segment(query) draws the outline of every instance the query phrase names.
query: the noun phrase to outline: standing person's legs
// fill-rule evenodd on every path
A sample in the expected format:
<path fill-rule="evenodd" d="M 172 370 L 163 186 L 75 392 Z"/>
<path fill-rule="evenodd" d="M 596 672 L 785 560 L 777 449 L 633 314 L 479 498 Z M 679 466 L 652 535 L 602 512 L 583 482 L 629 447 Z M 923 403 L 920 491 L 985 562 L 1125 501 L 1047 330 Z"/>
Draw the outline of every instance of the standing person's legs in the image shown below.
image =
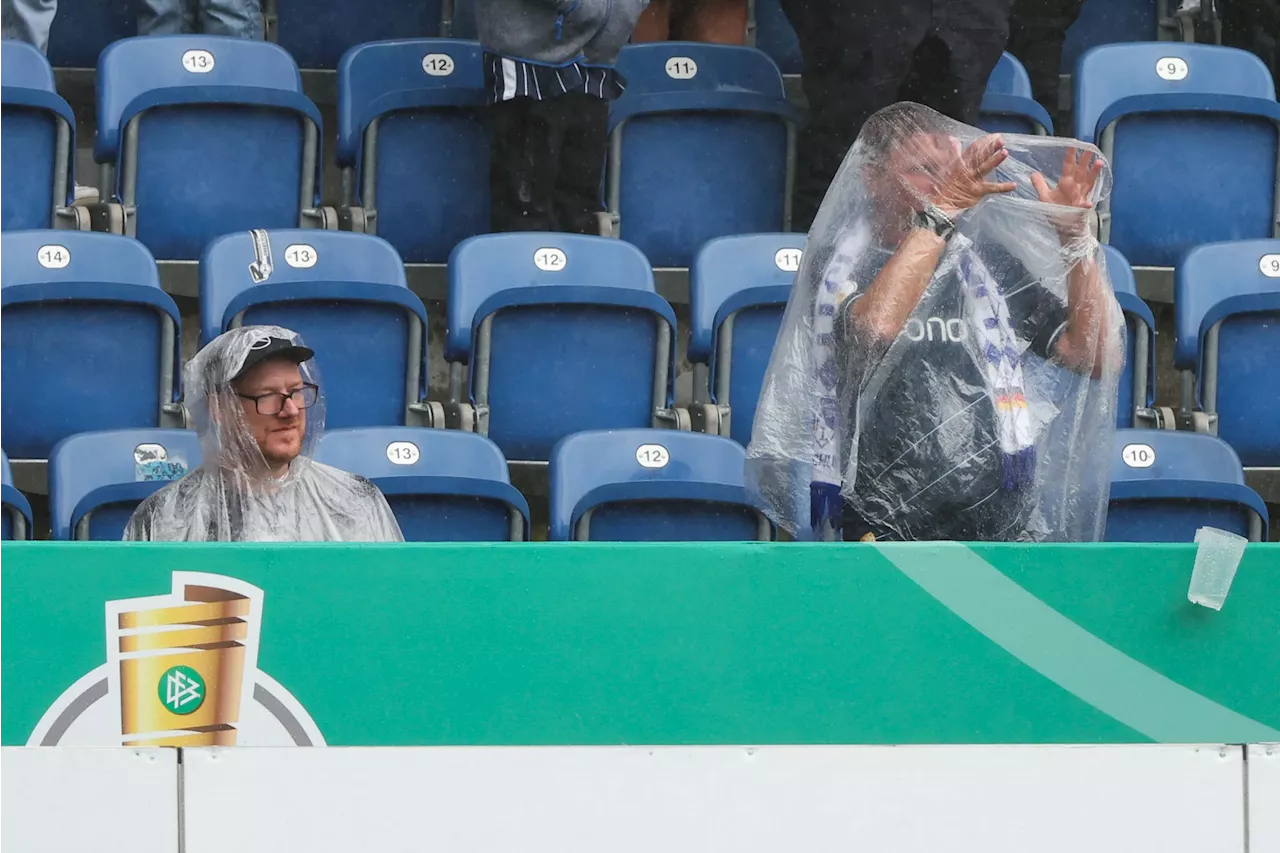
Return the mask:
<path fill-rule="evenodd" d="M 57 0 L 4 0 L 0 5 L 0 34 L 7 39 L 15 39 L 27 42 L 33 45 L 43 53 L 47 53 L 49 33 L 57 10 Z"/>
<path fill-rule="evenodd" d="M 922 69 L 916 78 L 922 84 L 917 87 L 923 103 L 951 117 L 976 127 L 987 81 L 999 60 L 1008 40 L 1011 0 L 967 0 L 947 4 L 946 10 L 935 21 L 935 38 L 945 44 L 946 49 L 928 53 L 926 61 L 934 65 L 934 69 Z M 931 39 L 931 46 L 938 44 Z"/>
<path fill-rule="evenodd" d="M 552 138 L 556 131 L 544 114 L 544 103 L 530 98 L 518 97 L 494 104 L 491 109 L 491 122 L 493 137 L 491 164 L 491 230 L 495 232 L 558 230 L 554 207 L 554 192 L 558 178 L 559 139 Z"/>
<path fill-rule="evenodd" d="M 201 33 L 213 35 L 220 35 L 259 40 L 264 39 L 264 25 L 260 0 L 200 0 L 200 15 Z"/>
<path fill-rule="evenodd" d="M 600 98 L 577 93 L 562 96 L 546 103 L 549 124 L 556 128 L 552 135 L 559 138 L 558 175 L 554 190 L 555 219 L 562 230 L 585 234 L 600 234 L 596 213 L 603 210 L 601 191 L 607 148 L 608 102 Z"/>
<path fill-rule="evenodd" d="M 656 42 L 669 40 L 671 19 L 671 0 L 651 0 L 650 4 L 641 15 L 633 32 L 632 39 L 634 43 Z"/>
<path fill-rule="evenodd" d="M 746 0 L 672 0 L 671 37 L 676 40 L 732 45 L 743 45 L 745 41 L 748 12 Z"/>
<path fill-rule="evenodd" d="M 1010 21 L 1010 35 L 1006 49 L 1021 61 L 1030 76 L 1033 95 L 1049 112 L 1054 121 L 1056 134 L 1063 135 L 1067 133 L 1067 111 L 1059 109 L 1059 89 L 1063 46 L 1067 30 L 1079 15 L 1084 0 L 1015 0 Z"/>
<path fill-rule="evenodd" d="M 197 15 L 196 0 L 139 0 L 138 11 L 138 35 L 164 35 L 193 33 L 197 31 Z"/>

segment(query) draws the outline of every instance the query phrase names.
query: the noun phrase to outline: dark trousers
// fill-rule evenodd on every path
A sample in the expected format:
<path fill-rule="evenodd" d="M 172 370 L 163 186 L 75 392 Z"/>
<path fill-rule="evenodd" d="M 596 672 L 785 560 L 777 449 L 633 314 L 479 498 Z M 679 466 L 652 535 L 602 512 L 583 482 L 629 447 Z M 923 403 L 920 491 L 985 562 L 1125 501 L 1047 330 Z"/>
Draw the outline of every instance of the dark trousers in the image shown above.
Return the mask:
<path fill-rule="evenodd" d="M 1071 136 L 1071 131 L 1067 125 L 1068 111 L 1059 109 L 1059 95 L 1062 53 L 1067 30 L 1079 16 L 1084 0 L 1014 0 L 1007 50 L 1019 59 L 1028 71 L 1035 99 L 1048 110 L 1055 124 L 1055 133 L 1060 136 Z"/>
<path fill-rule="evenodd" d="M 607 148 L 608 103 L 600 98 L 574 93 L 546 100 L 521 97 L 492 106 L 493 150 L 491 165 L 492 231 L 565 231 L 588 234 L 598 233 L 595 214 L 601 207 L 601 184 Z"/>
<path fill-rule="evenodd" d="M 867 118 L 884 107 L 902 100 L 920 102 L 965 123 L 975 124 L 987 80 L 1007 42 L 1011 0 L 782 0 L 783 7 L 798 36 L 804 63 L 803 84 L 810 108 L 807 122 L 800 135 L 792 226 L 807 231 L 840 164 Z"/>
<path fill-rule="evenodd" d="M 1268 66 L 1276 79 L 1280 81 L 1280 0 L 1219 0 L 1222 14 L 1222 44 L 1251 51 L 1258 55 Z"/>

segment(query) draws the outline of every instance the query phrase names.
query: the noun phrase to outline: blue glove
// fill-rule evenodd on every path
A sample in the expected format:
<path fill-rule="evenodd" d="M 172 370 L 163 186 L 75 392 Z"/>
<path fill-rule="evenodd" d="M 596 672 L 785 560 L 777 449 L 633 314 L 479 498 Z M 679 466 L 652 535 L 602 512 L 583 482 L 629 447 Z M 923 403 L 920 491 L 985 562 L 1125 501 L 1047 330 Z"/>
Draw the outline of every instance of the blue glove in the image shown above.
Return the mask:
<path fill-rule="evenodd" d="M 811 506 L 811 525 L 815 538 L 819 541 L 839 541 L 840 531 L 844 504 L 839 485 L 821 482 L 812 482 L 810 486 Z"/>

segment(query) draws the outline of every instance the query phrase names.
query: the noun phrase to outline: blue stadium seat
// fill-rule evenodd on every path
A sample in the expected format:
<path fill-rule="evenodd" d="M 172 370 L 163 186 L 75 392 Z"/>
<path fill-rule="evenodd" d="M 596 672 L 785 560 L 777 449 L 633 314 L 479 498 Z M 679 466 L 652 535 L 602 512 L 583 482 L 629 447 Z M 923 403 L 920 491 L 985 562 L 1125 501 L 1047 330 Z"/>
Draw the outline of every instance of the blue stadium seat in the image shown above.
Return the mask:
<path fill-rule="evenodd" d="M 396 516 L 406 541 L 525 541 L 530 515 L 524 496 L 511 485 L 506 461 L 496 444 L 482 436 L 462 431 L 406 427 L 331 430 L 321 438 L 316 457 L 319 461 L 368 478 L 383 492 Z"/>
<path fill-rule="evenodd" d="M 0 527 L 0 541 L 18 541 L 32 538 L 32 516 L 29 504 L 25 496 L 14 486 L 8 456 L 0 450 Z"/>
<path fill-rule="evenodd" d="M 798 38 L 783 9 L 779 0 L 755 0 L 754 8 L 756 32 L 756 47 L 768 54 L 784 74 L 800 74 L 803 70 L 803 59 Z"/>
<path fill-rule="evenodd" d="M 979 125 L 988 132 L 1031 134 L 1036 135 L 1053 135 L 1053 122 L 1047 110 L 1034 99 L 1029 76 L 1023 65 L 1017 58 L 1006 52 L 1001 57 L 989 78 L 980 108 Z"/>
<path fill-rule="evenodd" d="M 201 461 L 201 447 L 195 431 L 176 429 L 118 430 L 78 434 L 64 439 L 54 447 L 49 460 L 50 509 L 54 538 L 60 540 L 120 540 L 135 508 L 148 496 L 197 467 Z"/>
<path fill-rule="evenodd" d="M 1280 239 L 1204 245 L 1187 252 L 1176 269 L 1175 280 L 1176 367 L 1196 371 L 1198 400 L 1205 412 L 1217 414 L 1217 434 L 1229 443 L 1248 467 L 1280 467 L 1280 394 L 1276 387 L 1276 366 L 1280 351 Z"/>
<path fill-rule="evenodd" d="M 50 62 L 56 67 L 94 68 L 103 49 L 113 42 L 138 35 L 137 12 L 138 0 L 58 0 L 57 9 L 50 32 L 48 53 Z"/>
<path fill-rule="evenodd" d="M 338 166 L 350 171 L 344 185 L 349 194 L 343 203 L 360 207 L 367 233 L 376 233 L 389 241 L 408 263 L 444 263 L 457 242 L 489 230 L 490 195 L 489 184 L 491 138 L 480 45 L 474 42 L 438 39 L 382 42 L 357 46 L 344 55 L 338 71 Z"/>
<path fill-rule="evenodd" d="M 735 234 L 780 231 L 789 228 L 789 178 L 798 110 L 786 100 L 780 73 L 768 56 L 752 48 L 673 42 L 629 46 L 623 49 L 616 65 L 628 82 L 626 93 L 612 104 L 610 115 L 611 142 L 608 172 L 607 210 L 619 217 L 619 236 L 639 247 L 656 267 L 689 267 L 698 248 L 712 238 Z"/>
<path fill-rule="evenodd" d="M 200 263 L 202 343 L 238 325 L 275 324 L 295 330 L 317 353 L 316 359 L 324 386 L 328 428 L 404 425 L 409 409 L 425 397 L 428 316 L 421 301 L 407 286 L 401 260 L 389 243 L 375 236 L 335 231 L 285 229 L 273 231 L 231 234 L 211 242 Z M 269 275 L 258 283 L 251 268 L 257 264 L 258 240 L 265 234 L 271 258 Z"/>
<path fill-rule="evenodd" d="M 1253 542 L 1267 539 L 1268 510 L 1260 497 L 1245 484 L 1242 466 L 1235 452 L 1223 440 L 1199 433 L 1136 429 L 1116 432 L 1112 463 L 1112 478 L 1106 532 L 1106 541 L 1165 542 L 1190 542 L 1200 526 L 1211 526 L 1249 537 Z"/>
<path fill-rule="evenodd" d="M 1077 18 L 1067 30 L 1062 52 L 1061 73 L 1071 74 L 1075 71 L 1078 59 L 1088 49 L 1103 45 L 1117 43 L 1154 41 L 1159 38 L 1157 0 L 1084 0 Z"/>
<path fill-rule="evenodd" d="M 129 427 L 154 427 L 180 423 L 180 314 L 172 299 L 160 288 L 155 262 L 142 243 L 122 237 L 77 231 L 23 231 L 0 234 L 0 287 L 3 394 L 0 403 L 4 450 L 14 459 L 44 459 L 56 441 L 78 432 Z"/>
<path fill-rule="evenodd" d="M 1114 185 L 1110 200 L 1100 208 L 1103 241 L 1116 245 L 1135 266 L 1172 266 L 1181 253 L 1201 243 L 1277 236 L 1277 159 L 1280 154 L 1280 111 L 1270 73 L 1256 56 L 1233 48 L 1179 43 L 1115 44 L 1090 50 L 1081 58 L 1075 80 L 1076 132 L 1081 139 L 1097 142 L 1114 166 Z"/>
<path fill-rule="evenodd" d="M 1117 425 L 1120 429 L 1134 427 L 1136 410 L 1149 408 L 1154 404 L 1155 384 L 1155 320 L 1150 307 L 1138 295 L 1132 268 L 1122 254 L 1113 245 L 1102 246 L 1106 268 L 1118 302 L 1124 314 L 1126 329 L 1126 358 L 1118 387 Z"/>
<path fill-rule="evenodd" d="M 601 237 L 534 232 L 479 236 L 465 241 L 454 250 L 449 266 L 447 360 L 470 365 L 471 402 L 489 411 L 479 419 L 480 430 L 495 441 L 509 460 L 546 460 L 554 443 L 567 434 L 590 429 L 652 426 L 657 411 L 668 405 L 674 353 L 676 318 L 669 304 L 656 294 L 650 264 L 633 245 Z"/>
<path fill-rule="evenodd" d="M 55 210 L 71 203 L 74 186 L 75 119 L 69 105 L 57 94 L 52 69 L 43 55 L 30 44 L 6 39 L 0 42 L 0 99 L 3 127 L 3 144 L 0 148 L 0 184 L 4 185 L 0 199 L 0 230 L 51 228 L 55 223 Z"/>
<path fill-rule="evenodd" d="M 744 446 L 749 443 L 758 398 L 805 242 L 805 234 L 759 234 L 715 239 L 704 246 L 696 257 L 690 272 L 691 336 L 687 350 L 690 362 L 708 366 L 711 403 L 731 407 L 727 434 L 722 423 L 719 430 Z"/>
<path fill-rule="evenodd" d="M 767 540 L 772 536 L 770 524 L 750 503 L 743 484 L 745 451 L 739 444 L 723 437 L 670 430 L 631 429 L 577 433 L 558 442 L 550 459 L 550 539 L 561 541 L 722 541 Z"/>
<path fill-rule="evenodd" d="M 320 113 L 302 92 L 300 73 L 289 54 L 274 44 L 226 37 L 182 35 L 125 39 L 104 50 L 98 66 L 96 161 L 115 167 L 114 186 L 101 188 L 125 207 L 124 222 L 128 233 L 142 241 L 160 260 L 194 260 L 215 236 L 254 228 L 291 228 L 315 217 L 320 170 Z"/>
<path fill-rule="evenodd" d="M 342 0 L 275 0 L 277 20 L 275 40 L 290 53 L 302 68 L 334 69 L 347 49 L 359 44 L 398 37 L 429 38 L 439 35 L 442 10 L 441 0 L 360 0 L 358 5 Z"/>

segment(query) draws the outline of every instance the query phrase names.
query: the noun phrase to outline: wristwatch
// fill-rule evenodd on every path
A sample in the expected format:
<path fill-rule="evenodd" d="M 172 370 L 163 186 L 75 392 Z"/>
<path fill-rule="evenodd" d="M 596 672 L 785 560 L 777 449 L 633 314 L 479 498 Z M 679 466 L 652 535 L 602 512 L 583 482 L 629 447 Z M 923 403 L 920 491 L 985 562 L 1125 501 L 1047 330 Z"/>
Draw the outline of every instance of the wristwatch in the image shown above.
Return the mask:
<path fill-rule="evenodd" d="M 933 233 L 945 240 L 950 240 L 956 229 L 956 222 L 935 205 L 929 204 L 916 214 L 916 226 Z"/>

